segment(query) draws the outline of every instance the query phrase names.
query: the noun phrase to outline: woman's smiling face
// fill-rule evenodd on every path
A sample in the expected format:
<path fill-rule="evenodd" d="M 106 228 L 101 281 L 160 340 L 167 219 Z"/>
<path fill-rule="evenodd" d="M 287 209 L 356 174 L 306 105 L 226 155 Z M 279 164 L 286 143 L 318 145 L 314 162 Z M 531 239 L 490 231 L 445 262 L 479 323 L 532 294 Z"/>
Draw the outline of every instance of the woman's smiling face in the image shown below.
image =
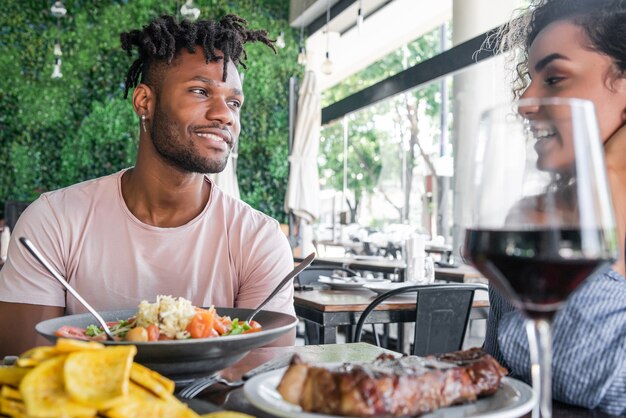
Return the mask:
<path fill-rule="evenodd" d="M 533 98 L 554 97 L 587 99 L 594 103 L 602 141 L 606 142 L 624 123 L 624 110 L 626 106 L 625 81 L 617 72 L 612 58 L 594 50 L 590 40 L 581 27 L 570 21 L 563 20 L 552 23 L 544 28 L 533 41 L 529 51 L 528 69 L 531 81 L 521 98 Z M 557 170 L 571 164 L 573 152 L 571 140 L 566 139 L 572 134 L 568 115 L 551 115 L 551 110 L 537 106 L 526 106 L 519 111 L 533 123 L 543 119 L 556 119 L 554 125 L 538 123 L 541 135 L 537 135 L 536 149 L 540 156 L 540 164 L 545 165 L 544 169 Z M 565 121 L 561 126 L 559 120 Z"/>

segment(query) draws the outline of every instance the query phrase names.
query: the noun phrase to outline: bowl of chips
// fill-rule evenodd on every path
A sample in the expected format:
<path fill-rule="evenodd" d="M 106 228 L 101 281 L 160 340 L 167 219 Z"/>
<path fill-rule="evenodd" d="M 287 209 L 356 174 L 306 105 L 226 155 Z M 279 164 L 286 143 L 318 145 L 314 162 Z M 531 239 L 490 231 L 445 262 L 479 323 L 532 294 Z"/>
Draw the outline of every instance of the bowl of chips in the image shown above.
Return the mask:
<path fill-rule="evenodd" d="M 290 315 L 271 311 L 260 311 L 254 319 L 261 324 L 262 330 L 257 332 L 208 338 L 143 342 L 113 341 L 102 341 L 105 346 L 123 346 L 134 345 L 138 351 L 133 360 L 163 375 L 180 383 L 218 371 L 236 362 L 252 349 L 269 344 L 295 327 L 298 319 Z M 36 325 L 36 331 L 51 341 L 56 342 L 58 338 L 54 333 L 63 326 L 86 328 L 96 322 L 91 314 L 77 314 L 45 320 Z M 130 318 L 136 314 L 136 309 L 99 312 L 106 322 L 112 322 Z M 246 318 L 253 309 L 235 308 L 216 308 L 218 315 L 234 318 Z"/>
<path fill-rule="evenodd" d="M 122 418 L 134 416 L 196 418 L 218 418 L 226 412 L 211 413 L 200 416 L 207 408 L 195 408 L 180 401 L 174 396 L 175 382 L 133 361 L 138 349 L 133 345 L 107 347 L 97 342 L 89 342 L 59 338 L 54 346 L 36 347 L 22 354 L 12 366 L 0 366 L 0 415 L 61 417 L 78 416 L 101 416 L 113 418 Z"/>

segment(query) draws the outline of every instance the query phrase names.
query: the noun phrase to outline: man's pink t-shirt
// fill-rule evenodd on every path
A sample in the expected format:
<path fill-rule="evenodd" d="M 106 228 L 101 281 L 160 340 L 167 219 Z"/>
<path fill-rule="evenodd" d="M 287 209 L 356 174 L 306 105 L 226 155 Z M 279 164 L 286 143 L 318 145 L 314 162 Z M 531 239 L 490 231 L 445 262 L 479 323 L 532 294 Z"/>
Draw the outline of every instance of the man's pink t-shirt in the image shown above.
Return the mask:
<path fill-rule="evenodd" d="M 16 239 L 22 236 L 29 238 L 50 262 L 87 301 L 99 310 L 133 309 L 143 300 L 154 302 L 158 294 L 187 298 L 196 306 L 255 308 L 293 267 L 293 259 L 289 244 L 276 221 L 244 203 L 225 194 L 212 183 L 210 199 L 202 213 L 182 227 L 162 228 L 141 223 L 128 209 L 121 195 L 121 172 L 43 194 L 25 210 L 16 225 L 9 249 L 8 260 L 0 272 L 0 301 L 66 307 L 66 314 L 85 312 L 84 308 L 39 264 Z M 292 286 L 287 286 L 264 309 L 294 314 Z"/>

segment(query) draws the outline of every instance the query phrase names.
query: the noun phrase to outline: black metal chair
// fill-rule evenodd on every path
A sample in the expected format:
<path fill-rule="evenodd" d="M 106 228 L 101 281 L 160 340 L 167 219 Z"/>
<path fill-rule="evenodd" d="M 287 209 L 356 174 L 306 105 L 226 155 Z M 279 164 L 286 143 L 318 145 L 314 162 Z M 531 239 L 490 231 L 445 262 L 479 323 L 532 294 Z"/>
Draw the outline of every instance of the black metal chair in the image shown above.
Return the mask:
<path fill-rule="evenodd" d="M 313 290 L 314 288 L 313 284 L 317 282 L 320 276 L 331 276 L 336 272 L 340 272 L 348 276 L 354 276 L 358 274 L 356 271 L 346 268 L 328 265 L 310 265 L 295 277 L 294 282 L 294 286 L 295 290 Z M 297 328 L 296 336 L 304 339 L 305 344 L 316 344 L 319 340 L 319 331 L 315 325 L 311 324 L 305 320 L 300 322 L 304 324 L 304 325 Z"/>
<path fill-rule="evenodd" d="M 31 202 L 20 201 L 6 200 L 4 207 L 4 216 L 5 226 L 9 227 L 12 232 L 18 219 L 21 214 Z"/>
<path fill-rule="evenodd" d="M 488 291 L 488 286 L 483 284 L 434 284 L 432 285 L 413 285 L 395 289 L 378 296 L 363 312 L 356 326 L 355 333 L 355 342 L 359 342 L 364 324 L 373 322 L 368 320 L 369 315 L 380 304 L 390 298 L 402 294 L 416 292 L 416 313 L 414 339 L 412 354 L 422 356 L 459 350 L 462 348 L 470 316 L 474 295 L 477 290 Z"/>
<path fill-rule="evenodd" d="M 313 284 L 317 282 L 321 275 L 329 277 L 339 272 L 347 277 L 359 275 L 356 271 L 348 268 L 329 265 L 311 265 L 301 272 L 294 280 L 294 286 L 296 290 L 313 290 L 314 288 Z M 305 319 L 304 324 L 304 329 L 297 329 L 297 337 L 304 338 L 305 344 L 317 344 L 319 340 L 319 330 L 314 324 L 310 324 Z M 347 330 L 346 333 L 351 333 L 351 330 Z"/>

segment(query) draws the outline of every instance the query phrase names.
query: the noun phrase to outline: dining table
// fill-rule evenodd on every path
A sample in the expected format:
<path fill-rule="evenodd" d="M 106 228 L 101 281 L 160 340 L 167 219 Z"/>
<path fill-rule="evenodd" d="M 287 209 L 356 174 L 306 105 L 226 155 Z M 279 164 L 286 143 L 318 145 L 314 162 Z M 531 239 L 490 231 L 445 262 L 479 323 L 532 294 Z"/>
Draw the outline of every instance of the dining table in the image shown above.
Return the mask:
<path fill-rule="evenodd" d="M 342 290 L 315 288 L 311 290 L 294 290 L 294 305 L 297 316 L 304 320 L 307 325 L 306 331 L 309 335 L 308 341 L 318 344 L 334 344 L 337 340 L 337 328 L 341 326 L 353 326 L 357 324 L 361 314 L 376 297 L 375 293 L 367 289 L 361 288 Z M 377 307 L 370 315 L 372 323 L 386 324 L 415 322 L 416 302 L 414 298 L 400 296 L 391 298 Z M 479 291 L 474 299 L 469 320 L 486 319 L 488 314 L 489 306 L 487 295 L 478 296 Z M 401 352 L 408 353 L 409 342 L 404 336 L 409 334 L 399 327 L 397 346 Z M 348 332 L 347 342 L 353 341 L 354 337 Z"/>
<path fill-rule="evenodd" d="M 264 368 L 266 364 L 270 364 L 278 359 L 289 359 L 293 354 L 297 354 L 306 362 L 317 365 L 326 363 L 357 362 L 368 362 L 373 360 L 381 353 L 394 354 L 390 351 L 367 343 L 347 343 L 345 344 L 336 344 L 278 347 L 266 347 L 254 349 L 236 363 L 223 370 L 221 374 L 232 379 L 240 378 L 245 373 L 257 368 Z M 233 388 L 218 383 L 207 388 L 195 398 L 190 400 L 184 400 L 191 407 L 201 413 L 217 411 L 233 411 L 245 413 L 258 418 L 274 418 L 278 416 L 262 410 L 253 405 L 245 395 L 243 387 Z M 553 404 L 553 418 L 614 418 L 614 416 L 595 410 L 591 410 L 564 404 L 556 401 Z M 530 418 L 531 414 L 527 413 L 520 416 L 524 418 Z M 267 372 L 272 372 L 266 368 Z"/>
<path fill-rule="evenodd" d="M 368 272 L 379 273 L 400 282 L 406 281 L 406 263 L 400 259 L 390 259 L 382 257 L 369 256 L 335 257 L 322 256 L 315 259 L 311 265 L 316 265 L 333 266 L 347 268 L 360 272 Z M 435 263 L 435 280 L 462 283 L 472 282 L 477 283 L 487 283 L 487 281 L 478 270 L 471 266 L 466 264 L 460 264 L 453 266 L 441 266 Z M 304 258 L 295 256 L 293 260 L 299 263 Z"/>

